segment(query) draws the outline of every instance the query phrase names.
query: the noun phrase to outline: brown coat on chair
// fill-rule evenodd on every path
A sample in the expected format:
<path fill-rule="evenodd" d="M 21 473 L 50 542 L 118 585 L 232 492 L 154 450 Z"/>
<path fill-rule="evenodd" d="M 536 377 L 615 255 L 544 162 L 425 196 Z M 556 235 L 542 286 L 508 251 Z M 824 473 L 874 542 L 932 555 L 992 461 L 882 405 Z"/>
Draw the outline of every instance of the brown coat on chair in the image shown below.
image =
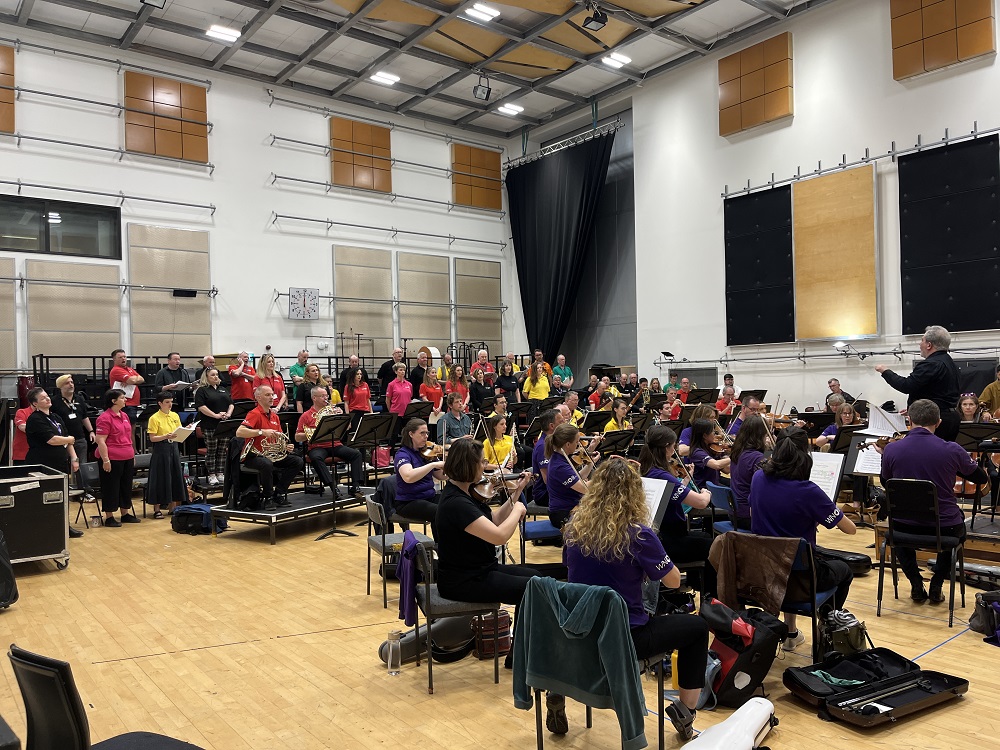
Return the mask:
<path fill-rule="evenodd" d="M 740 608 L 740 597 L 749 598 L 771 613 L 777 615 L 784 600 L 789 577 L 799 544 L 799 539 L 767 537 L 744 533 L 729 532 L 715 538 L 710 550 L 709 561 L 718 572 L 718 599 L 734 610 Z"/>

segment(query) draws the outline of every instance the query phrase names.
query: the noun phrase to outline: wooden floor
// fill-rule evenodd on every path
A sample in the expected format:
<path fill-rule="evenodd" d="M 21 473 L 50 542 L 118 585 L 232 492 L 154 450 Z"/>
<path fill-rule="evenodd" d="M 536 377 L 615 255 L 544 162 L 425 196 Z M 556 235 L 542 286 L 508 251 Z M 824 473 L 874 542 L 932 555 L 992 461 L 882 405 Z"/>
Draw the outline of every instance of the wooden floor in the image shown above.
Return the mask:
<path fill-rule="evenodd" d="M 407 665 L 399 676 L 389 677 L 375 650 L 398 623 L 393 601 L 385 611 L 379 595 L 365 596 L 365 536 L 314 541 L 328 521 L 310 518 L 278 529 L 278 545 L 269 546 L 266 529 L 238 526 L 216 539 L 172 534 L 168 522 L 149 519 L 133 527 L 88 529 L 84 538 L 71 541 L 71 564 L 61 573 L 49 562 L 17 565 L 20 602 L 0 614 L 0 641 L 70 661 L 86 708 L 94 742 L 135 729 L 159 732 L 216 750 L 399 747 L 464 749 L 479 747 L 530 748 L 534 742 L 534 714 L 513 708 L 510 672 L 502 672 L 499 686 L 492 683 L 492 664 L 471 658 L 435 668 L 435 696 L 426 694 L 426 666 Z M 994 746 L 1000 733 L 1000 651 L 965 628 L 970 609 L 958 612 L 955 629 L 947 629 L 947 608 L 889 600 L 881 618 L 875 618 L 876 574 L 855 580 L 848 607 L 867 623 L 874 642 L 916 659 L 924 667 L 963 676 L 972 682 L 968 695 L 940 708 L 876 731 L 858 731 L 841 724 L 822 722 L 807 708 L 795 702 L 779 682 L 784 667 L 809 663 L 808 657 L 790 653 L 776 662 L 765 685 L 781 723 L 766 741 L 771 748 L 977 748 Z M 570 733 L 562 738 L 546 736 L 547 748 L 610 748 L 619 746 L 618 724 L 612 711 L 596 711 L 594 728 L 584 728 L 584 707 L 569 702 Z M 0 712 L 24 741 L 24 708 L 7 658 L 1 661 Z M 870 529 L 853 538 L 821 530 L 820 545 L 860 551 L 873 540 Z M 730 709 L 699 713 L 696 728 L 703 729 L 728 717 Z M 529 547 L 528 561 L 555 561 L 560 553 L 552 547 Z M 352 528 L 363 512 L 339 513 L 340 528 Z M 655 682 L 645 682 L 647 705 L 655 707 Z M 656 719 L 647 717 L 647 738 L 655 745 Z M 667 747 L 680 744 L 668 725 Z"/>

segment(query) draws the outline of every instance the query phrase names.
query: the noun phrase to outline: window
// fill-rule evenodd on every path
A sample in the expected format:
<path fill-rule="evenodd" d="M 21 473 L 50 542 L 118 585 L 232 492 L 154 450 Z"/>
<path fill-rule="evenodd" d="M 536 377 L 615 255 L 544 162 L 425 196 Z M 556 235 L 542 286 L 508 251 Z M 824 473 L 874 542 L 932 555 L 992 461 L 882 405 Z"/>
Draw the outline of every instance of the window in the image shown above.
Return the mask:
<path fill-rule="evenodd" d="M 0 195 L 0 250 L 34 253 L 46 253 L 121 260 L 120 209 L 116 208 Z"/>

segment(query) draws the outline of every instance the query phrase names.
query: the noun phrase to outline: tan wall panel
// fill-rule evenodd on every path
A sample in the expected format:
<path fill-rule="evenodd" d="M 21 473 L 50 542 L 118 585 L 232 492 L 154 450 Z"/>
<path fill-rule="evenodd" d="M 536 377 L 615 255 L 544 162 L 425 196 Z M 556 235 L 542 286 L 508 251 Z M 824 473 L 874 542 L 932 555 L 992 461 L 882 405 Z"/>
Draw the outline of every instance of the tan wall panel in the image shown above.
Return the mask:
<path fill-rule="evenodd" d="M 392 295 L 391 274 L 391 256 L 389 250 L 368 249 L 340 246 L 334 246 L 334 296 L 373 298 L 390 300 Z"/>
<path fill-rule="evenodd" d="M 457 287 L 456 294 L 456 302 L 460 305 L 500 305 L 500 283 L 498 279 L 490 279 L 479 277 L 458 276 L 456 280 Z"/>
<path fill-rule="evenodd" d="M 401 304 L 399 308 L 400 324 L 400 336 L 415 339 L 418 344 L 416 348 L 426 345 L 428 341 L 449 341 L 451 326 L 450 319 L 450 307 L 436 307 L 416 306 Z"/>
<path fill-rule="evenodd" d="M 210 288 L 209 257 L 206 253 L 131 246 L 129 250 L 129 276 L 132 284 L 203 289 Z"/>
<path fill-rule="evenodd" d="M 460 309 L 457 312 L 457 335 L 459 341 L 500 341 L 502 324 L 500 311 Z"/>
<path fill-rule="evenodd" d="M 184 230 L 167 227 L 129 223 L 128 228 L 128 245 L 138 247 L 174 249 L 196 252 L 208 253 L 210 248 L 210 232 L 198 230 Z"/>
<path fill-rule="evenodd" d="M 0 282 L 0 369 L 12 369 L 17 365 L 16 348 L 15 305 L 15 297 L 16 291 L 15 282 Z M 0 259 L 0 276 L 14 277 L 15 265 L 13 259 Z"/>
<path fill-rule="evenodd" d="M 874 190 L 875 171 L 873 164 L 795 183 L 793 187 L 794 286 L 797 339 L 839 338 L 878 334 L 875 221 L 876 217 Z"/>
<path fill-rule="evenodd" d="M 338 301 L 335 305 L 335 312 L 337 323 L 337 329 L 344 332 L 350 336 L 352 331 L 362 332 L 366 337 L 387 340 L 392 340 L 392 303 L 362 303 Z"/>
<path fill-rule="evenodd" d="M 187 356 L 197 355 L 211 350 L 209 335 L 189 334 L 168 334 L 146 333 L 144 334 L 133 334 L 132 338 L 133 342 L 131 354 L 135 356 L 162 356 L 171 351 L 177 351 Z M 196 368 L 200 365 L 193 361 L 186 361 L 184 366 Z"/>
<path fill-rule="evenodd" d="M 160 333 L 171 332 L 209 335 L 211 330 L 210 303 L 208 298 L 204 296 L 192 298 L 174 298 L 170 292 L 132 290 L 131 295 L 131 321 L 133 334 L 140 333 Z"/>
<path fill-rule="evenodd" d="M 115 284 L 120 283 L 118 267 L 81 263 L 64 263 L 28 260 L 26 264 L 26 275 L 28 279 L 28 328 L 32 351 L 38 353 L 30 336 L 39 331 L 85 331 L 114 333 L 116 343 L 120 335 L 120 290 L 113 288 L 109 289 L 63 286 L 52 284 L 32 284 L 30 279 L 108 283 Z"/>
<path fill-rule="evenodd" d="M 447 275 L 449 271 L 448 264 L 448 259 L 446 256 L 430 255 L 415 253 L 399 252 L 397 255 L 397 266 L 400 271 L 421 271 L 439 273 Z"/>
<path fill-rule="evenodd" d="M 29 335 L 29 355 L 41 354 L 85 357 L 98 356 L 108 357 L 113 350 L 119 347 L 120 333 L 97 333 L 93 332 L 70 334 L 52 331 L 31 331 Z M 90 360 L 65 360 L 54 356 L 50 363 L 52 370 L 80 371 L 82 369 L 90 369 Z"/>

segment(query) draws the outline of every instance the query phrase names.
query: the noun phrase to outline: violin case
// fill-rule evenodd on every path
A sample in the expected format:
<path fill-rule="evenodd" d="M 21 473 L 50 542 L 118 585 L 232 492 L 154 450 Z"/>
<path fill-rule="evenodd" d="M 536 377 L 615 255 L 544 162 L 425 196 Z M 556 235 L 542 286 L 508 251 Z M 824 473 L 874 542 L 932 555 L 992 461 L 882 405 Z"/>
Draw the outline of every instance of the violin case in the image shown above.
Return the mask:
<path fill-rule="evenodd" d="M 831 549 L 815 546 L 815 553 L 828 559 L 837 560 L 847 563 L 851 570 L 854 576 L 866 575 L 872 570 L 873 564 L 871 557 L 865 554 Z"/>
<path fill-rule="evenodd" d="M 848 655 L 838 654 L 820 663 L 804 667 L 791 667 L 784 670 L 782 681 L 793 695 L 818 709 L 818 717 L 828 721 L 838 720 L 863 728 L 881 725 L 959 697 L 968 691 L 969 684 L 966 679 L 934 671 L 920 669 L 919 665 L 888 649 L 876 648 Z M 835 685 L 821 678 L 820 674 L 852 684 Z"/>

